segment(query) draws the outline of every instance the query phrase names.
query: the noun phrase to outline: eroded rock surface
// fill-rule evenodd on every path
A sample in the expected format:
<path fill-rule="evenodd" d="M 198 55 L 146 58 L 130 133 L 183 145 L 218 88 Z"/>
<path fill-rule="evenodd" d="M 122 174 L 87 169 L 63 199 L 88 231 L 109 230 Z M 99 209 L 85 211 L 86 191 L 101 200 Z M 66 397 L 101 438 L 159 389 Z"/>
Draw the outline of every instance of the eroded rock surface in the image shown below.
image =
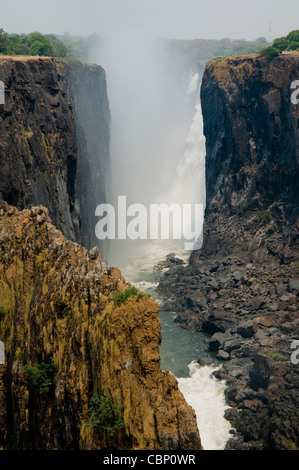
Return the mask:
<path fill-rule="evenodd" d="M 5 449 L 171 449 L 202 449 L 194 411 L 187 405 L 174 376 L 160 370 L 160 325 L 157 302 L 141 294 L 121 303 L 115 301 L 115 295 L 128 287 L 119 270 L 107 266 L 96 247 L 90 251 L 76 243 L 69 241 L 51 223 L 47 209 L 41 206 L 21 211 L 2 202 L 0 210 L 0 339 L 5 345 L 5 364 L 0 366 L 0 448 Z M 107 432 L 86 426 L 90 399 L 94 394 L 111 397 L 113 401 L 121 404 L 123 425 L 112 438 Z M 47 392 L 36 387 L 30 388 L 24 366 L 43 363 L 54 364 L 57 369 Z"/>
<path fill-rule="evenodd" d="M 236 427 L 237 437 L 228 443 L 227 448 L 254 449 L 299 449 L 298 418 L 299 396 L 299 365 L 291 361 L 293 342 L 299 340 L 298 290 L 299 268 L 299 206 L 298 201 L 299 131 L 298 126 L 299 106 L 291 103 L 291 83 L 299 77 L 299 53 L 287 53 L 269 61 L 255 55 L 215 59 L 207 65 L 203 80 L 201 93 L 207 151 L 206 162 L 207 206 L 202 249 L 192 253 L 188 267 L 173 265 L 161 280 L 159 288 L 168 300 L 167 308 L 178 313 L 177 320 L 183 328 L 206 332 L 211 335 L 209 347 L 223 365 L 217 376 L 228 382 L 227 399 L 232 408 L 226 415 Z"/>

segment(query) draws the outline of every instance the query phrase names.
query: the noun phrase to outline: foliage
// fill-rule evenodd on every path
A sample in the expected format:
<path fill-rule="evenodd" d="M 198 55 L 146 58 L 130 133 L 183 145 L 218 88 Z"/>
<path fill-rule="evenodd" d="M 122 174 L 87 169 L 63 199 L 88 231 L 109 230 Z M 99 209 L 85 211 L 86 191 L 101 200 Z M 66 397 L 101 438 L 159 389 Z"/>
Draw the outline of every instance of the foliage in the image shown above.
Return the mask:
<path fill-rule="evenodd" d="M 41 363 L 36 363 L 31 366 L 26 364 L 23 369 L 27 377 L 27 385 L 30 390 L 36 389 L 43 393 L 48 393 L 50 389 L 53 384 L 54 377 L 58 370 L 58 367 L 53 363 L 48 364 L 43 362 Z"/>
<path fill-rule="evenodd" d="M 260 54 L 263 57 L 265 57 L 270 60 L 277 56 L 284 51 L 293 51 L 299 49 L 299 30 L 292 30 L 287 36 L 278 38 L 274 40 L 272 44 L 268 47 L 262 50 Z"/>
<path fill-rule="evenodd" d="M 171 56 L 174 55 L 175 59 L 178 57 L 184 62 L 185 69 L 186 68 L 200 64 L 203 68 L 207 62 L 216 57 L 221 57 L 235 55 L 240 55 L 257 53 L 266 48 L 267 42 L 266 38 L 259 38 L 255 41 L 235 40 L 229 38 L 225 38 L 220 40 L 208 39 L 180 40 L 163 40 L 164 48 L 169 52 Z"/>
<path fill-rule="evenodd" d="M 2 306 L 0 306 L 0 321 L 4 319 L 7 313 L 6 309 Z"/>
<path fill-rule="evenodd" d="M 2 29 L 0 29 L 0 54 L 14 56 L 18 55 L 33 56 L 49 56 L 59 58 L 71 57 L 74 56 L 82 60 L 88 60 L 90 56 L 93 52 L 98 50 L 101 45 L 101 38 L 97 34 L 93 34 L 87 37 L 83 37 L 71 36 L 67 34 L 60 36 L 53 34 L 49 34 L 45 35 L 39 32 L 33 32 L 27 35 L 25 34 L 8 34 Z"/>
<path fill-rule="evenodd" d="M 264 212 L 260 212 L 258 215 L 260 221 L 266 224 L 272 223 L 271 222 L 273 219 L 272 215 L 268 212 L 266 211 Z"/>
<path fill-rule="evenodd" d="M 58 38 L 64 45 L 67 51 L 67 56 L 71 56 L 75 57 L 80 60 L 91 61 L 93 60 L 93 56 L 101 49 L 102 45 L 102 40 L 100 36 L 95 33 L 87 37 L 77 36 L 72 36 L 66 33 Z"/>
<path fill-rule="evenodd" d="M 7 33 L 2 29 L 0 29 L 0 54 L 4 54 L 8 51 L 7 50 L 9 43 L 9 37 Z"/>
<path fill-rule="evenodd" d="M 124 426 L 121 410 L 122 410 L 122 405 L 118 401 L 114 402 L 113 401 L 110 395 L 105 396 L 103 395 L 94 395 L 91 399 L 89 405 L 89 410 L 90 418 L 87 423 L 87 427 L 97 428 L 102 431 L 107 432 L 112 438 L 118 430 Z"/>
<path fill-rule="evenodd" d="M 138 291 L 138 289 L 134 286 L 132 286 L 121 292 L 116 293 L 113 297 L 114 302 L 118 305 L 120 306 L 121 304 L 126 303 L 128 299 L 132 297 L 136 297 L 137 301 L 143 298 L 144 294 L 143 293 Z"/>

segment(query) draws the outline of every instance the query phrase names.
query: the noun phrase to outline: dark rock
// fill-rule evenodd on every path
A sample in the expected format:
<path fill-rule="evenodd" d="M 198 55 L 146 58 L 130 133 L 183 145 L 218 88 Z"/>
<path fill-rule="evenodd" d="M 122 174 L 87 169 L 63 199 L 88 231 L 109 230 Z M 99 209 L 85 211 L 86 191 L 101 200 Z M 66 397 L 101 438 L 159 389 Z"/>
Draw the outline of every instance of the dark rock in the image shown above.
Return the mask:
<path fill-rule="evenodd" d="M 186 304 L 188 309 L 197 308 L 202 309 L 206 308 L 207 304 L 204 298 L 203 298 L 196 296 L 189 296 L 187 297 L 186 298 Z"/>
<path fill-rule="evenodd" d="M 237 335 L 235 335 L 230 339 L 228 339 L 224 341 L 223 347 L 224 351 L 229 353 L 236 349 L 238 349 L 241 345 L 242 341 L 242 337 Z"/>
<path fill-rule="evenodd" d="M 219 312 L 214 312 L 210 314 L 204 315 L 203 324 L 203 331 L 208 333 L 213 334 L 217 332 L 227 332 L 225 331 L 234 326 L 234 322 L 235 318 L 233 314 L 229 314 L 224 311 L 217 311 Z"/>
<path fill-rule="evenodd" d="M 276 288 L 276 292 L 278 296 L 281 296 L 287 293 L 288 287 L 286 284 L 279 284 Z"/>
<path fill-rule="evenodd" d="M 217 359 L 221 360 L 219 361 L 224 361 L 229 360 L 230 356 L 229 352 L 228 352 L 224 350 L 220 349 L 217 354 Z"/>
<path fill-rule="evenodd" d="M 267 389 L 268 385 L 269 387 L 270 378 L 272 371 L 272 365 L 270 357 L 266 354 L 261 351 L 256 354 L 254 360 L 254 364 L 252 369 L 250 373 L 250 385 L 254 390 L 258 390 L 260 388 Z"/>
<path fill-rule="evenodd" d="M 232 276 L 234 280 L 238 282 L 240 281 L 244 281 L 246 279 L 246 275 L 245 271 L 238 271 L 234 272 Z"/>
<path fill-rule="evenodd" d="M 227 339 L 231 337 L 231 334 L 229 333 L 223 333 L 217 332 L 210 338 L 209 345 L 209 349 L 212 351 L 216 351 L 220 348 L 221 348 L 223 344 Z"/>
<path fill-rule="evenodd" d="M 236 386 L 232 386 L 228 387 L 225 391 L 225 396 L 227 401 L 230 402 L 234 402 L 238 404 L 239 403 L 246 399 L 251 399 L 255 398 L 255 393 L 252 389 L 243 387 L 243 386 L 238 385 Z"/>
<path fill-rule="evenodd" d="M 197 363 L 203 366 L 210 366 L 214 364 L 214 363 L 213 359 L 209 357 L 204 357 L 206 358 L 199 358 L 197 362 L 199 362 Z"/>
<path fill-rule="evenodd" d="M 251 338 L 255 333 L 252 322 L 252 320 L 244 320 L 240 322 L 237 327 L 237 333 L 243 337 L 244 338 Z"/>
<path fill-rule="evenodd" d="M 299 279 L 291 279 L 290 281 L 289 279 L 288 288 L 289 292 L 297 294 L 299 290 Z"/>

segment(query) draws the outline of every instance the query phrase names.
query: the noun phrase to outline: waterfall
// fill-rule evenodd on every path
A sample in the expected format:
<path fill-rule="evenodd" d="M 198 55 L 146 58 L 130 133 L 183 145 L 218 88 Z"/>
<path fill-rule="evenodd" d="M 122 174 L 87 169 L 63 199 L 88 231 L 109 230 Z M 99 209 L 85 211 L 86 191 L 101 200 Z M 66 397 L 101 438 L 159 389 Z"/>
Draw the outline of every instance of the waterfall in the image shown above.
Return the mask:
<path fill-rule="evenodd" d="M 130 201 L 146 203 L 150 202 L 170 204 L 205 204 L 205 143 L 200 98 L 201 75 L 197 69 L 186 70 L 182 78 L 181 68 L 175 73 L 166 73 L 164 66 L 156 66 L 153 52 L 143 48 L 140 41 L 130 41 L 122 44 L 122 54 L 115 50 L 116 43 L 112 44 L 114 48 L 107 57 L 120 59 L 103 66 L 108 70 L 108 90 L 110 97 L 112 124 L 111 128 L 114 181 L 115 196 L 125 193 Z M 225 384 L 212 377 L 213 367 L 200 367 L 196 362 L 201 355 L 209 355 L 205 349 L 204 334 L 199 332 L 193 334 L 182 329 L 173 321 L 175 312 L 166 312 L 160 311 L 162 334 L 161 357 L 161 368 L 167 368 L 178 380 L 178 384 L 186 400 L 195 410 L 204 449 L 222 449 L 230 436 L 229 432 L 230 426 L 224 415 L 225 407 L 224 392 Z M 127 280 L 140 289 L 147 292 L 160 302 L 156 289 L 158 283 L 156 265 L 173 252 L 187 264 L 190 254 L 183 249 L 181 240 L 139 240 L 133 241 L 127 240 L 112 240 L 109 264 L 119 267 Z M 132 52 L 128 63 L 127 59 L 127 51 Z M 134 50 L 137 43 L 139 48 Z M 146 56 L 148 60 L 141 60 Z"/>

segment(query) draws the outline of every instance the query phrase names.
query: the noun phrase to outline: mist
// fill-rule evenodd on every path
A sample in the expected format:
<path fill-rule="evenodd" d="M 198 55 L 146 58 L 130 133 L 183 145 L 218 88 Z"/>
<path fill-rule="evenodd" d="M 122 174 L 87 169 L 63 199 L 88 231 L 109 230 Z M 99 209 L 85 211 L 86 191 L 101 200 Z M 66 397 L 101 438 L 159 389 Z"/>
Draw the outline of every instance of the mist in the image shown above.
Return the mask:
<path fill-rule="evenodd" d="M 116 207 L 118 196 L 127 196 L 128 204 L 137 203 L 147 205 L 153 203 L 179 204 L 190 203 L 205 203 L 205 163 L 203 129 L 199 97 L 201 74 L 200 70 L 184 70 L 163 48 L 161 38 L 188 39 L 200 38 L 219 39 L 226 37 L 242 39 L 254 39 L 263 36 L 268 39 L 271 34 L 275 37 L 284 35 L 297 27 L 296 20 L 299 7 L 297 0 L 286 0 L 283 8 L 291 13 L 281 16 L 281 4 L 278 0 L 252 1 L 225 0 L 209 3 L 198 0 L 124 0 L 84 0 L 53 0 L 45 15 L 42 7 L 44 0 L 29 0 L 25 3 L 18 0 L 2 6 L 3 27 L 9 32 L 22 32 L 41 31 L 45 33 L 87 35 L 96 32 L 103 38 L 103 48 L 90 54 L 89 61 L 102 65 L 106 72 L 111 117 L 110 144 L 112 180 L 108 202 Z M 138 245 L 114 241 L 110 253 L 115 255 L 115 262 L 130 246 L 134 249 Z M 14 15 L 17 7 L 19 15 Z"/>
<path fill-rule="evenodd" d="M 204 158 L 201 162 L 194 153 L 194 145 L 204 144 L 200 139 L 202 135 L 199 119 L 201 115 L 200 110 L 196 107 L 200 83 L 200 78 L 197 70 L 182 70 L 181 64 L 177 64 L 168 54 L 161 41 L 157 39 L 146 30 L 120 28 L 117 33 L 113 32 L 105 37 L 104 46 L 92 59 L 103 66 L 106 72 L 111 116 L 111 163 L 112 185 L 111 204 L 116 208 L 118 196 L 126 196 L 128 204 L 138 203 L 147 206 L 151 204 L 188 204 L 203 203 L 205 198 L 204 175 Z M 138 243 L 128 241 L 112 241 L 111 255 L 114 262 L 120 262 L 119 257 L 129 250 L 135 248 Z"/>

